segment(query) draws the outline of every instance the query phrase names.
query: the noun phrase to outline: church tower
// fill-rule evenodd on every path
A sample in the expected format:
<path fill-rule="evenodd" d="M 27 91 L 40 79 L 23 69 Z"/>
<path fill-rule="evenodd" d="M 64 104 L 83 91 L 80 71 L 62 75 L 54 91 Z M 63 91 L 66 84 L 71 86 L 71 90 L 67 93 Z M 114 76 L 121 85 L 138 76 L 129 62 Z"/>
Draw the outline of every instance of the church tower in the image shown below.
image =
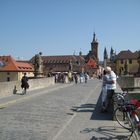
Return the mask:
<path fill-rule="evenodd" d="M 85 58 L 86 62 L 88 62 L 91 57 L 93 60 L 96 60 L 94 61 L 98 64 L 99 63 L 98 52 L 98 44 L 97 40 L 95 36 L 96 36 L 94 32 L 92 43 L 91 41 L 91 49 L 88 54 L 87 54 Z"/>
<path fill-rule="evenodd" d="M 108 60 L 108 56 L 107 51 L 105 46 L 104 53 L 104 68 L 106 68 Z"/>
<path fill-rule="evenodd" d="M 99 59 L 98 56 L 98 44 L 97 40 L 95 36 L 96 36 L 95 32 L 93 36 L 93 41 L 91 43 L 91 51 L 94 56 L 98 62 Z"/>
<path fill-rule="evenodd" d="M 110 60 L 112 63 L 115 59 L 116 54 L 115 53 L 112 47 L 111 46 L 110 55 Z"/>

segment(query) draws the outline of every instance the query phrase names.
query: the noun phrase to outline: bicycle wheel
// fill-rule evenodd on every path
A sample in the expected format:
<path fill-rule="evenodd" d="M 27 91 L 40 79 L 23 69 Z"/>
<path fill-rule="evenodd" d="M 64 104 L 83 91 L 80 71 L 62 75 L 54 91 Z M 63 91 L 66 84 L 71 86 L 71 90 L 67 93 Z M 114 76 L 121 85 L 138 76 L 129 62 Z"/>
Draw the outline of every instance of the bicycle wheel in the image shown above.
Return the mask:
<path fill-rule="evenodd" d="M 136 140 L 140 140 L 139 133 L 137 129 L 134 131 L 134 135 L 136 139 Z"/>
<path fill-rule="evenodd" d="M 122 107 L 117 107 L 114 111 L 114 117 L 117 122 L 124 128 L 132 131 L 133 126 L 132 125 L 132 121 L 130 117 L 129 112 L 124 112 Z"/>
<path fill-rule="evenodd" d="M 133 132 L 136 139 L 136 140 L 140 140 L 139 133 L 139 116 L 138 118 L 137 114 L 133 114 L 131 117 L 133 126 Z"/>

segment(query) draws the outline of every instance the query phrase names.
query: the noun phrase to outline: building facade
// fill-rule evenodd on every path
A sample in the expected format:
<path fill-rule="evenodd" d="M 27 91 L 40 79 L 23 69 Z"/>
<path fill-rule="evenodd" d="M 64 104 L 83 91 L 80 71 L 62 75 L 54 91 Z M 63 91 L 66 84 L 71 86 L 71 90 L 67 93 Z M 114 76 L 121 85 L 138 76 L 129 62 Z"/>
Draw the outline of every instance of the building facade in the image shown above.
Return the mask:
<path fill-rule="evenodd" d="M 129 50 L 125 50 L 127 51 L 121 51 L 116 57 L 116 71 L 118 75 L 137 75 L 138 73 L 139 66 L 138 59 L 139 54 L 138 51 L 134 52 L 134 53 Z"/>
<path fill-rule="evenodd" d="M 34 75 L 34 69 L 31 63 L 30 63 L 26 61 L 18 61 L 14 60 L 11 56 L 0 56 L 0 82 L 14 81 L 18 81 L 21 80 L 22 77 L 24 73 L 26 73 L 28 77 L 33 77 Z"/>
<path fill-rule="evenodd" d="M 114 53 L 113 49 L 111 47 L 110 55 L 110 59 L 108 56 L 106 48 L 104 50 L 104 67 L 109 66 L 114 70 L 117 75 L 140 75 L 140 71 L 139 73 L 140 67 L 140 62 L 139 60 L 140 56 L 140 52 L 138 51 L 132 52 L 129 50 L 124 50 L 119 52 L 118 54 Z"/>

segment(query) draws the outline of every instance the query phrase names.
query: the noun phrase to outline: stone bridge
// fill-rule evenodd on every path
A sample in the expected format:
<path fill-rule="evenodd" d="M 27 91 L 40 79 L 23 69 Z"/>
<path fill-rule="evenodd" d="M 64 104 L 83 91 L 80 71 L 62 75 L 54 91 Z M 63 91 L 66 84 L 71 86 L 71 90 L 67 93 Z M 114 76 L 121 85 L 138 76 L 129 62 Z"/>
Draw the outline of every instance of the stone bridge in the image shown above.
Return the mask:
<path fill-rule="evenodd" d="M 72 83 L 61 84 L 63 83 L 55 84 L 51 84 L 47 87 L 37 88 L 27 91 L 27 95 L 22 95 L 20 90 L 17 91 L 17 94 L 10 94 L 4 97 L 4 96 L 0 98 L 0 140 L 124 140 L 129 138 L 130 132 L 120 127 L 117 122 L 113 120 L 112 112 L 102 113 L 100 112 L 101 96 L 101 91 L 102 81 L 97 79 L 91 79 L 86 83 L 80 83 L 76 84 Z M 135 140 L 133 136 L 131 140 Z M 119 87 L 117 92 L 119 92 Z"/>

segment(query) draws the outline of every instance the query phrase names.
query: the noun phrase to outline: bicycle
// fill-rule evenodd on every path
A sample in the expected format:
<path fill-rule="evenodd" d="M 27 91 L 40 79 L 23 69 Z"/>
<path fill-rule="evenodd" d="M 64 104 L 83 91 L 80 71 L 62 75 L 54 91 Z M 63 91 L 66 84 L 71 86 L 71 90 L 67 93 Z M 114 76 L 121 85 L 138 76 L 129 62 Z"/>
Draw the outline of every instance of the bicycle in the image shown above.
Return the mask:
<path fill-rule="evenodd" d="M 117 122 L 124 128 L 130 131 L 131 133 L 130 138 L 134 133 L 136 138 L 138 140 L 139 140 L 138 132 L 140 128 L 140 121 L 138 116 L 137 109 L 139 109 L 140 107 L 140 101 L 138 100 L 133 99 L 129 101 L 130 100 L 126 100 L 126 94 L 122 93 L 120 93 L 115 96 L 118 100 L 117 102 L 116 100 L 117 105 L 116 109 L 114 111 L 114 117 Z"/>
<path fill-rule="evenodd" d="M 127 102 L 129 102 L 128 95 L 128 93 L 126 92 L 121 92 L 123 93 L 118 93 L 113 95 L 113 101 L 116 106 L 120 106 Z"/>

